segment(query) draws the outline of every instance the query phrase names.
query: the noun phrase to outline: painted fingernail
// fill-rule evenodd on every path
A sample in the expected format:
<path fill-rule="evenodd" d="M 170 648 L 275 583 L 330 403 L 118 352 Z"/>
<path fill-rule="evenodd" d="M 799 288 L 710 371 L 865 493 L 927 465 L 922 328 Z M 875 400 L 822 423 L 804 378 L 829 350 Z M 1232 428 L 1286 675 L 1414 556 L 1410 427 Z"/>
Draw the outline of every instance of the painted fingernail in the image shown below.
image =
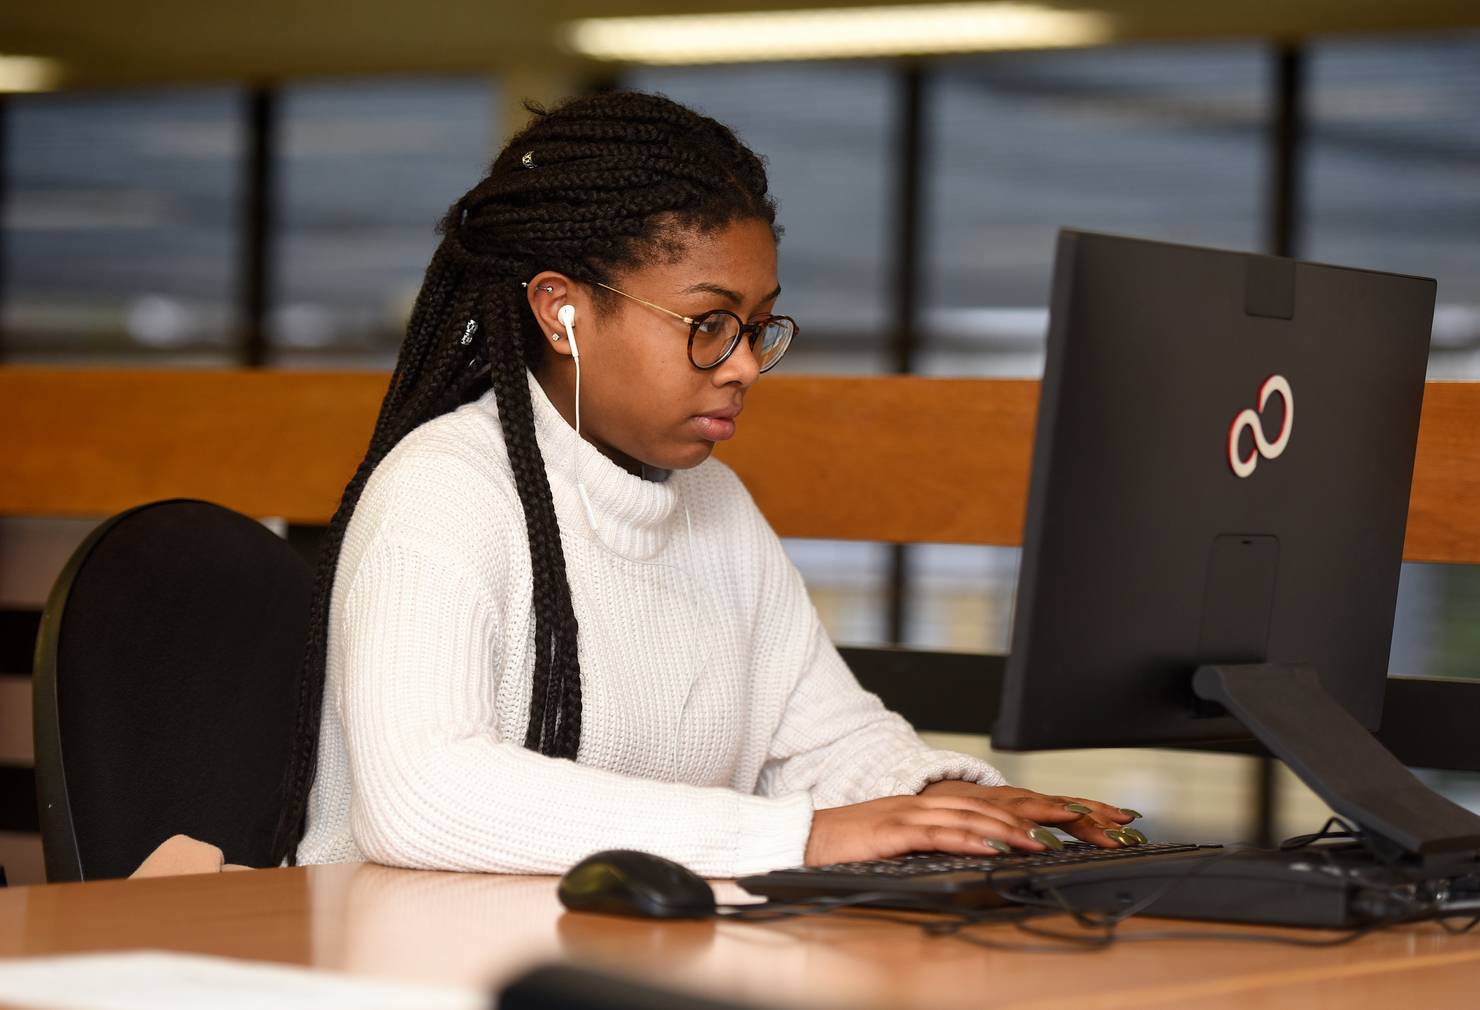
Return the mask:
<path fill-rule="evenodd" d="M 1135 843 L 1130 838 L 1123 830 L 1110 828 L 1112 829 L 1105 829 L 1104 833 L 1107 837 L 1121 845 L 1129 847 Z"/>
<path fill-rule="evenodd" d="M 1068 811 L 1078 814 L 1089 814 L 1093 811 L 1087 806 L 1080 803 L 1070 803 L 1065 805 Z"/>
<path fill-rule="evenodd" d="M 1121 828 L 1120 833 L 1130 836 L 1134 840 L 1136 844 L 1145 844 L 1150 840 L 1147 836 L 1139 830 L 1134 828 Z"/>
<path fill-rule="evenodd" d="M 1004 854 L 1011 853 L 1012 849 L 1010 845 L 997 839 L 984 838 L 983 842 L 987 845 L 995 849 Z"/>
<path fill-rule="evenodd" d="M 1133 819 L 1138 819 L 1144 816 L 1141 813 L 1132 809 L 1125 808 L 1121 808 L 1120 812 L 1129 816 Z"/>
<path fill-rule="evenodd" d="M 1033 829 L 1028 832 L 1029 836 L 1041 844 L 1055 850 L 1064 850 L 1064 844 L 1059 838 L 1046 828 L 1039 827 Z"/>

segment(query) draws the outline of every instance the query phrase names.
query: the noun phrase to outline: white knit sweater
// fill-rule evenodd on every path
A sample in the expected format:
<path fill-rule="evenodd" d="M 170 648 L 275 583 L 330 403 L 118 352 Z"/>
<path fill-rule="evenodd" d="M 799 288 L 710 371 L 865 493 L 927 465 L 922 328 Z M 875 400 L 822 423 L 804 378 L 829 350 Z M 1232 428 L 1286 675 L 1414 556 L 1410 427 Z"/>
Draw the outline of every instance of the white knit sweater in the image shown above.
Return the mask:
<path fill-rule="evenodd" d="M 995 785 L 1003 780 L 992 766 L 967 756 L 928 748 L 906 723 L 858 685 L 821 626 L 798 573 L 733 471 L 714 459 L 656 482 L 633 476 L 578 438 L 530 376 L 538 440 L 551 481 L 579 634 L 583 706 L 578 761 L 545 757 L 523 747 L 531 692 L 534 628 L 527 534 L 492 394 L 422 425 L 399 443 L 371 475 L 344 537 L 332 594 L 320 750 L 300 862 L 311 863 L 364 859 L 413 868 L 558 873 L 596 849 L 638 848 L 673 858 L 708 876 L 730 876 L 801 863 L 814 809 L 916 792 L 930 781 L 953 777 Z M 598 520 L 593 535 L 572 476 L 574 459 Z"/>

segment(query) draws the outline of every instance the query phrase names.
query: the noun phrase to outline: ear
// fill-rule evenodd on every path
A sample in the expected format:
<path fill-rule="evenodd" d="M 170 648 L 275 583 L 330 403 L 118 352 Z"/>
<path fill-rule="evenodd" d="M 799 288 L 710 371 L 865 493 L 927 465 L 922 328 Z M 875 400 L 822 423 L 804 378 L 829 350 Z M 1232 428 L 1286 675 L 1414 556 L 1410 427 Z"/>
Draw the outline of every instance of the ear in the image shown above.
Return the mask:
<path fill-rule="evenodd" d="M 588 301 L 582 288 L 565 275 L 554 271 L 542 271 L 528 282 L 526 296 L 532 312 L 545 337 L 548 347 L 558 354 L 569 357 L 571 353 L 564 326 L 557 316 L 560 308 L 568 303 L 576 309 L 576 326 L 583 319 L 591 319 Z"/>

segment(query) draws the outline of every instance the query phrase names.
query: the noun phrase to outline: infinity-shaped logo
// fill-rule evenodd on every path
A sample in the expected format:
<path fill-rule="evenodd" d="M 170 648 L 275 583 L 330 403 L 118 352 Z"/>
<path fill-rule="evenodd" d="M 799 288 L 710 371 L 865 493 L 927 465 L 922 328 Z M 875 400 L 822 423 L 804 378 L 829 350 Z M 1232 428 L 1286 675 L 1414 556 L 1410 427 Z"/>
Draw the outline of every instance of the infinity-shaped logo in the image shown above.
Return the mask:
<path fill-rule="evenodd" d="M 1234 474 L 1240 478 L 1246 478 L 1254 473 L 1260 456 L 1270 460 L 1280 456 L 1288 444 L 1292 432 L 1294 408 L 1292 388 L 1283 376 L 1275 374 L 1266 379 L 1259 392 L 1257 410 L 1249 407 L 1234 417 L 1228 436 L 1227 449 L 1228 460 Z M 1260 415 L 1271 396 L 1276 393 L 1281 396 L 1283 404 L 1283 420 L 1278 436 L 1272 441 L 1266 440 Z M 1256 450 L 1246 458 L 1239 458 L 1239 443 L 1242 432 L 1246 427 L 1252 432 Z"/>

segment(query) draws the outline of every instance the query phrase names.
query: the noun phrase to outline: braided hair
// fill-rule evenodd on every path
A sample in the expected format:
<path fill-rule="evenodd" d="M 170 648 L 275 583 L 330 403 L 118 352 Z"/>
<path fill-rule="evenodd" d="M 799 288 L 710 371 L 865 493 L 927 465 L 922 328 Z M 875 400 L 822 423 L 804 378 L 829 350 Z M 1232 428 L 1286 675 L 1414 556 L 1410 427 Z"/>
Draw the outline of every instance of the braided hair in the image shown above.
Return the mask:
<path fill-rule="evenodd" d="M 414 428 L 493 389 L 531 551 L 536 650 L 525 747 L 549 756 L 576 759 L 580 740 L 582 693 L 577 651 L 577 628 L 551 490 L 537 441 L 525 368 L 536 368 L 545 352 L 544 333 L 530 310 L 521 284 L 542 270 L 555 270 L 589 287 L 598 306 L 607 292 L 594 286 L 676 248 L 684 233 L 706 232 L 739 220 L 762 219 L 779 235 L 763 162 L 723 125 L 659 95 L 615 90 L 572 99 L 548 111 L 528 104 L 532 120 L 494 160 L 487 176 L 453 204 L 436 229 L 442 237 L 424 276 L 366 454 L 350 480 L 328 527 L 318 563 L 309 632 L 300 678 L 298 708 L 273 851 L 274 862 L 295 861 L 316 768 L 326 664 L 328 615 L 333 582 L 344 534 L 367 479 L 386 454 Z"/>

